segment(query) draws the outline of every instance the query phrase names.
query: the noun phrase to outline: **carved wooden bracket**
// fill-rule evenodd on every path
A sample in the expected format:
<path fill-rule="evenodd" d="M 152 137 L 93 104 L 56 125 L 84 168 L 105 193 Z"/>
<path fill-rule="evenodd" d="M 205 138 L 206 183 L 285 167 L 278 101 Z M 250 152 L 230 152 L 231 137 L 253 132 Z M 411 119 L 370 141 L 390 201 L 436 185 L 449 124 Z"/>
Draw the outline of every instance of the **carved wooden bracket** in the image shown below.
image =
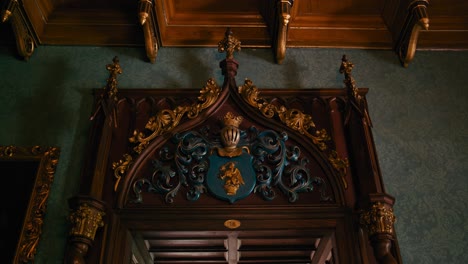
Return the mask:
<path fill-rule="evenodd" d="M 285 57 L 286 49 L 287 35 L 288 27 L 291 16 L 291 11 L 293 4 L 294 0 L 278 0 L 277 4 L 276 23 L 277 23 L 276 27 L 275 52 L 275 59 L 278 64 L 282 64 Z"/>
<path fill-rule="evenodd" d="M 422 30 L 428 30 L 429 26 L 429 18 L 426 10 L 429 3 L 427 0 L 419 0 L 411 3 L 408 7 L 408 13 L 405 20 L 400 36 L 400 38 L 396 44 L 396 51 L 398 54 L 401 62 L 404 67 L 408 67 L 409 63 L 413 60 L 416 50 L 419 33 Z"/>
<path fill-rule="evenodd" d="M 157 37 L 155 33 L 155 28 L 156 28 L 154 16 L 155 16 L 153 9 L 153 4 L 151 0 L 139 0 L 139 11 L 138 15 L 139 17 L 139 21 L 143 28 L 144 35 L 145 41 L 146 54 L 151 63 L 154 63 L 157 55 L 158 49 L 158 41 Z"/>
<path fill-rule="evenodd" d="M 26 60 L 28 60 L 31 56 L 37 43 L 33 32 L 28 24 L 28 19 L 25 12 L 20 3 L 16 0 L 10 0 L 6 6 L 6 10 L 2 10 L 1 17 L 1 21 L 4 23 L 8 21 L 11 23 L 13 31 L 16 41 L 17 49 L 20 56 Z"/>

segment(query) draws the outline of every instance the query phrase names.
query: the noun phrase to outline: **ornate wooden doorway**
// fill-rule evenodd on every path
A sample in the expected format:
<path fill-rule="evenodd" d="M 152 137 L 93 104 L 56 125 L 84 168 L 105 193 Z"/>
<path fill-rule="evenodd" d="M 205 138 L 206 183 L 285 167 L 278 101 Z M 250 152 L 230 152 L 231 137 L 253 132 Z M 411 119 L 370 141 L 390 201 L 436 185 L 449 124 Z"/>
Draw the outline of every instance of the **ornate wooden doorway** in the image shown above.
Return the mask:
<path fill-rule="evenodd" d="M 117 59 L 107 67 L 111 74 L 105 89 L 96 93 L 96 106 L 88 159 L 83 174 L 82 195 L 70 200 L 72 225 L 65 263 L 129 263 L 133 262 L 168 263 L 401 263 L 393 226 L 395 219 L 392 210 L 394 199 L 385 193 L 372 138 L 370 121 L 365 96 L 367 89 L 357 89 L 351 74 L 353 65 L 343 56 L 341 70 L 345 76 L 346 89 L 258 89 L 249 79 L 238 87 L 235 78 L 239 64 L 232 56 L 240 44 L 229 31 L 218 47 L 228 55 L 220 64 L 225 79 L 221 87 L 211 78 L 199 92 L 190 89 L 162 90 L 117 90 L 117 74 L 122 73 Z"/>

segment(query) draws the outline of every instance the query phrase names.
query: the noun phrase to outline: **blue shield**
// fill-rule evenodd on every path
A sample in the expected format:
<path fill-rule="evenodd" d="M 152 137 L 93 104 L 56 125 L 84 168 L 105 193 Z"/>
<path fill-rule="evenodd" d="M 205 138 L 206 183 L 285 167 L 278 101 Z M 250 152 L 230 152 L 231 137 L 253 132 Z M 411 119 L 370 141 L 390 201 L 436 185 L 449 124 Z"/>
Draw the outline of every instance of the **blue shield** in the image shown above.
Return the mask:
<path fill-rule="evenodd" d="M 222 157 L 215 153 L 209 157 L 209 168 L 207 176 L 207 186 L 210 192 L 215 196 L 220 199 L 229 201 L 231 203 L 246 197 L 253 191 L 256 183 L 256 178 L 252 163 L 252 156 L 244 152 L 240 156 L 234 157 Z"/>

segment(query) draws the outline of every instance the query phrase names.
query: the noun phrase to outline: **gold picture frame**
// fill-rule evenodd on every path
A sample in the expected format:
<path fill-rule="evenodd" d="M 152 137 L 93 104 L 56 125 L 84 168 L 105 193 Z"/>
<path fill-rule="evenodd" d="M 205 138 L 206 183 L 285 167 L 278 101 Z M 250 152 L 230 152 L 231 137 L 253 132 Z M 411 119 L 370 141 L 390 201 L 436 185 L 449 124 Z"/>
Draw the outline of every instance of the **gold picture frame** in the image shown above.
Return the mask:
<path fill-rule="evenodd" d="M 0 212 L 2 231 L 7 234 L 2 234 L 1 247 L 7 249 L 5 255 L 9 262 L 14 264 L 34 262 L 37 247 L 41 235 L 47 203 L 57 164 L 60 151 L 55 147 L 47 147 L 35 146 L 31 147 L 9 146 L 0 146 L 0 164 L 1 178 L 3 185 L 2 196 L 2 208 Z"/>

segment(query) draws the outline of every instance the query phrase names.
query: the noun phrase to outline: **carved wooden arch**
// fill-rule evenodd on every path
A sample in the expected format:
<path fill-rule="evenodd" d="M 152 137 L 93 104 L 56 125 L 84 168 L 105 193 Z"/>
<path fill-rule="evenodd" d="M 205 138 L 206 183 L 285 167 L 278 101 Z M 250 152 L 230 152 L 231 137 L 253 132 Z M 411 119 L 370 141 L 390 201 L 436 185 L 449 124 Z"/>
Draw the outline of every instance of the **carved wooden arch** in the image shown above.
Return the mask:
<path fill-rule="evenodd" d="M 308 153 L 319 164 L 325 175 L 330 182 L 329 186 L 336 200 L 334 203 L 344 205 L 345 201 L 344 196 L 346 184 L 343 184 L 343 180 L 337 169 L 330 162 L 325 152 L 321 151 L 318 146 L 307 140 L 301 139 L 302 135 L 298 132 L 281 123 L 281 121 L 266 117 L 259 112 L 258 109 L 254 109 L 243 100 L 237 91 L 237 87 L 228 87 L 221 92 L 219 97 L 215 103 L 206 110 L 203 115 L 198 116 L 193 119 L 188 119 L 172 130 L 155 138 L 143 151 L 134 158 L 128 168 L 124 178 L 121 182 L 116 190 L 118 198 L 115 206 L 123 209 L 130 198 L 127 196 L 131 195 L 131 185 L 134 181 L 136 177 L 141 176 L 145 162 L 153 157 L 155 152 L 160 148 L 177 133 L 192 130 L 205 121 L 215 118 L 214 115 L 223 110 L 222 107 L 229 106 L 231 111 L 240 112 L 245 119 L 256 120 L 250 123 L 261 125 L 266 128 L 271 128 L 273 124 L 273 130 L 287 132 L 288 140 L 292 140 L 301 144 L 302 151 Z M 192 90 L 186 90 L 186 96 L 183 90 L 177 94 L 183 98 L 194 96 Z M 270 90 L 269 93 L 273 95 L 277 94 L 277 90 Z M 121 90 L 124 95 L 126 91 Z M 118 171 L 117 163 L 115 167 Z"/>
<path fill-rule="evenodd" d="M 238 87 L 235 80 L 238 64 L 233 57 L 234 51 L 240 48 L 239 43 L 228 30 L 225 40 L 220 42 L 219 49 L 227 52 L 226 59 L 220 64 L 225 82 L 219 87 L 211 78 L 198 94 L 193 90 L 178 90 L 176 95 L 172 90 L 120 90 L 118 94 L 116 76 L 122 72 L 117 60 L 106 68 L 110 71 L 107 87 L 96 95 L 96 110 L 92 117 L 95 121 L 90 140 L 90 155 L 83 171 L 82 195 L 70 200 L 73 221 L 65 263 L 128 263 L 136 251 L 130 246 L 138 240 L 160 241 L 178 236 L 215 236 L 225 243 L 216 254 L 226 253 L 226 263 L 236 263 L 240 252 L 248 256 L 252 252 L 260 252 L 261 246 L 245 249 L 235 241 L 253 238 L 257 242 L 291 234 L 302 249 L 308 243 L 316 246 L 307 249 L 308 263 L 401 263 L 393 226 L 395 219 L 392 208 L 395 199 L 385 192 L 375 152 L 365 94 L 367 90 L 357 88 L 351 74 L 353 64 L 343 57 L 340 70 L 345 76 L 346 89 L 290 90 L 283 89 L 259 91 L 249 79 Z M 267 131 L 276 137 L 286 139 L 279 134 L 284 130 L 290 138 L 281 147 L 299 145 L 304 155 L 314 161 L 307 166 L 316 166 L 330 185 L 335 200 L 322 199 L 321 193 L 307 188 L 300 189 L 299 199 L 290 199 L 291 191 L 286 188 L 285 194 L 268 202 L 253 192 L 259 186 L 268 190 L 269 186 L 263 184 L 260 171 L 253 165 L 257 160 L 265 161 L 244 150 L 261 141 L 256 131 Z M 172 163 L 163 164 L 164 158 L 155 154 L 167 145 L 170 151 L 176 145 L 194 149 L 183 141 L 186 135 L 193 136 L 206 149 L 222 158 L 209 156 L 204 152 L 186 152 L 204 163 L 194 163 L 205 178 L 184 181 L 192 196 L 167 196 L 175 192 L 169 189 L 174 174 L 180 176 L 195 167 L 184 167 L 176 174 Z M 244 192 L 239 186 L 231 193 L 227 189 L 220 195 L 210 182 L 210 167 L 221 159 L 223 165 L 243 156 L 250 156 L 247 160 L 239 159 L 237 164 L 247 164 L 248 170 L 239 165 L 242 175 L 254 176 L 251 187 L 242 197 L 232 199 L 238 190 Z M 166 175 L 156 177 L 168 186 L 153 193 L 140 186 L 151 186 L 147 177 L 163 171 Z M 157 257 L 159 250 L 172 250 L 167 248 L 155 250 L 156 244 L 151 244 L 149 249 Z M 133 186 L 140 188 L 135 193 L 144 197 L 130 197 Z M 273 247 L 276 252 L 285 247 L 280 240 Z M 205 125 L 212 125 L 213 129 L 200 136 Z M 246 135 L 254 130 L 252 138 L 242 138 L 242 129 Z M 152 264 L 150 252 L 141 253 Z M 299 181 L 307 173 L 290 177 Z M 240 125 L 239 115 L 244 117 L 245 125 Z M 291 154 L 291 163 L 300 160 Z M 224 117 L 224 125 L 214 124 Z M 255 124 L 258 129 L 246 131 Z M 178 248 L 172 255 L 185 249 Z M 297 186 L 292 179 L 291 188 Z M 156 165 L 149 164 L 152 159 Z"/>

